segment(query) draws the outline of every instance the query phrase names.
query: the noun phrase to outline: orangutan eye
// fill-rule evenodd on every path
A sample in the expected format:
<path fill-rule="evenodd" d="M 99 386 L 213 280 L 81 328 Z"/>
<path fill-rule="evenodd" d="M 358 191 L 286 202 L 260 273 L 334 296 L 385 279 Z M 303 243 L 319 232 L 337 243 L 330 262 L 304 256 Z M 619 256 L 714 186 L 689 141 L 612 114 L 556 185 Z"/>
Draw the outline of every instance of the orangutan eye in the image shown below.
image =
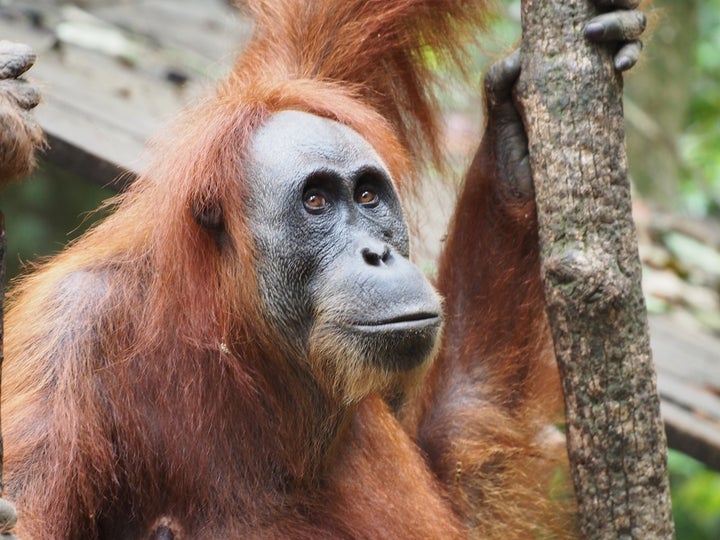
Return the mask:
<path fill-rule="evenodd" d="M 357 203 L 364 207 L 369 208 L 373 208 L 377 206 L 380 201 L 378 194 L 371 189 L 362 187 L 357 191 L 355 199 Z"/>
<path fill-rule="evenodd" d="M 317 214 L 323 211 L 327 206 L 327 199 L 323 193 L 316 189 L 310 189 L 304 193 L 303 202 L 306 211 L 313 214 Z"/>

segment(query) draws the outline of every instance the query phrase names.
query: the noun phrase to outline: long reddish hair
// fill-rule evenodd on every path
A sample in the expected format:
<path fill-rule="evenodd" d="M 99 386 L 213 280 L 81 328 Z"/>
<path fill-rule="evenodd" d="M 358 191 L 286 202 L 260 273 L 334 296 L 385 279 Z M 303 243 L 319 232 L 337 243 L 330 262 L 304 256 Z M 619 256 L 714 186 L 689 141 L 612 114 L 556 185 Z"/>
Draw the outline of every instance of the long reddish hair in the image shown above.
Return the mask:
<path fill-rule="evenodd" d="M 147 322 L 137 329 L 146 336 L 138 342 L 140 347 L 176 339 L 207 347 L 235 335 L 254 340 L 259 328 L 238 329 L 238 320 L 257 321 L 257 290 L 252 271 L 253 249 L 242 211 L 246 187 L 241 166 L 252 134 L 273 112 L 292 109 L 313 113 L 349 125 L 369 141 L 383 159 L 401 188 L 411 183 L 415 173 L 425 162 L 441 160 L 436 98 L 433 93 L 434 71 L 427 60 L 461 63 L 464 51 L 457 43 L 470 43 L 487 12 L 484 3 L 446 0 L 363 0 L 298 2 L 293 0 L 253 1 L 247 3 L 255 21 L 254 35 L 229 76 L 219 84 L 216 94 L 188 109 L 163 138 L 154 142 L 149 170 L 118 200 L 118 211 L 82 242 L 84 246 L 94 243 L 94 260 L 126 258 L 134 268 L 143 269 L 135 263 L 143 258 L 154 269 L 144 314 Z M 215 255 L 218 247 L 194 221 L 190 208 L 207 205 L 220 205 L 237 257 L 221 259 Z M 169 328 L 183 328 L 182 335 L 164 336 Z M 115 239 L 111 244 L 100 239 L 109 236 Z"/>
<path fill-rule="evenodd" d="M 46 468 L 72 469 L 78 486 L 55 485 L 66 478 L 50 471 L 38 490 L 18 503 L 35 510 L 38 524 L 52 515 L 54 529 L 79 537 L 88 531 L 71 530 L 71 510 L 87 515 L 111 496 L 97 491 L 99 485 L 120 486 L 114 464 L 122 458 L 126 475 L 152 479 L 163 476 L 162 462 L 150 470 L 147 463 L 154 450 L 135 427 L 142 415 L 119 389 L 102 399 L 117 404 L 115 423 L 127 432 L 108 436 L 100 403 L 92 400 L 90 382 L 110 371 L 116 377 L 111 388 L 128 389 L 128 396 L 156 395 L 155 411 L 172 411 L 174 416 L 161 426 L 170 442 L 177 429 L 199 434 L 189 442 L 197 454 L 169 445 L 163 459 L 185 475 L 177 491 L 192 492 L 199 502 L 219 513 L 256 505 L 275 494 L 251 486 L 278 483 L 283 473 L 302 478 L 312 457 L 307 453 L 327 450 L 311 439 L 324 412 L 308 393 L 308 382 L 294 366 L 281 365 L 263 317 L 254 269 L 255 251 L 243 211 L 249 185 L 242 167 L 253 132 L 274 112 L 289 109 L 310 112 L 351 126 L 375 148 L 402 189 L 410 189 L 414 173 L 425 163 L 441 160 L 437 108 L 433 94 L 434 72 L 429 60 L 459 63 L 464 57 L 459 43 L 470 43 L 485 14 L 485 2 L 457 0 L 254 0 L 248 3 L 256 22 L 253 38 L 233 69 L 214 94 L 190 107 L 152 146 L 148 169 L 114 202 L 115 212 L 71 247 L 15 286 L 8 316 L 7 356 L 13 364 L 4 383 L 4 414 L 10 419 L 26 414 L 45 415 L 46 397 L 85 379 L 88 391 L 62 394 L 63 415 L 51 453 L 58 460 Z M 24 422 L 14 420 L 7 430 L 9 486 L 20 491 L 39 442 Z M 243 469 L 246 492 L 232 484 L 215 494 L 201 474 L 213 466 L 207 446 L 217 452 L 231 446 L 233 465 Z M 196 208 L 220 209 L 229 242 L 219 242 L 194 218 Z M 161 486 L 129 483 L 138 491 L 120 496 L 142 507 L 162 498 Z M 58 329 L 98 333 L 92 347 Z M 118 457 L 108 442 L 114 435 L 124 441 L 129 453 Z M 57 301 L 66 295 L 81 295 L 82 305 Z M 47 358 L 69 369 L 49 372 Z M 188 455 L 201 455 L 208 463 L 186 463 Z M 133 362 L 139 369 L 119 369 L 117 362 Z M 66 463 L 76 453 L 91 461 Z M 89 471 L 98 479 L 82 484 Z M 76 499 L 84 508 L 66 508 Z M 91 278 L 74 282 L 77 274 Z M 48 500 L 46 493 L 64 494 Z M 283 463 L 284 472 L 272 468 Z"/>

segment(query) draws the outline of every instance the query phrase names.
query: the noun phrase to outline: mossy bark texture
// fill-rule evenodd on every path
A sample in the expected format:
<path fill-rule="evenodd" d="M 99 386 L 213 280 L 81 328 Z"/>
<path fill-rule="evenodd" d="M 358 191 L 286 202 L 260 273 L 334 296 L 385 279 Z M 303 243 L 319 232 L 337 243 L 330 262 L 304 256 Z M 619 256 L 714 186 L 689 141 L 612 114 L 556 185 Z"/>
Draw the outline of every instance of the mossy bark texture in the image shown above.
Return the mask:
<path fill-rule="evenodd" d="M 578 505 L 582 539 L 649 539 L 673 537 L 666 459 L 667 449 L 649 344 L 646 310 L 641 290 L 641 270 L 632 215 L 624 137 L 621 76 L 612 69 L 612 48 L 585 42 L 582 28 L 596 12 L 590 0 L 523 0 L 523 68 L 516 95 L 527 129 L 538 212 L 545 297 L 565 396 L 569 458 Z"/>

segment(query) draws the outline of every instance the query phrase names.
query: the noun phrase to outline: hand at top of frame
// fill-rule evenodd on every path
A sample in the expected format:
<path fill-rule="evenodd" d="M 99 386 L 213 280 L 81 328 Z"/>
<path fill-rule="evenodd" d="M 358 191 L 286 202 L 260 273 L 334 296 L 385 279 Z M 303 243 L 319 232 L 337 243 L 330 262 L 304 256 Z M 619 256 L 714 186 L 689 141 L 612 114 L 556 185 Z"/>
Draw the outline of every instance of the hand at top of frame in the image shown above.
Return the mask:
<path fill-rule="evenodd" d="M 484 79 L 484 89 L 488 122 L 488 134 L 491 138 L 497 162 L 496 166 L 502 181 L 498 186 L 498 196 L 504 204 L 523 204 L 533 199 L 534 191 L 528 153 L 526 133 L 513 98 L 513 89 L 520 74 L 521 64 L 520 50 L 516 50 L 508 56 L 492 65 Z M 588 21 L 583 33 L 588 40 L 599 43 L 616 43 L 618 48 L 613 61 L 616 70 L 625 71 L 636 65 L 642 50 L 642 43 L 639 39 L 646 27 L 646 16 L 636 8 L 640 0 L 594 0 L 599 9 L 606 12 Z"/>
<path fill-rule="evenodd" d="M 43 136 L 42 131 L 31 111 L 40 101 L 40 94 L 36 87 L 21 77 L 34 63 L 36 56 L 28 46 L 7 41 L 0 41 L 0 185 L 10 180 L 28 174 L 34 166 L 34 151 L 43 145 Z"/>
<path fill-rule="evenodd" d="M 625 71 L 636 65 L 642 50 L 642 43 L 639 39 L 646 27 L 647 21 L 645 14 L 635 8 L 640 4 L 640 0 L 593 0 L 599 9 L 608 11 L 588 21 L 584 33 L 586 38 L 595 42 L 618 42 L 618 49 L 614 58 L 614 68 L 619 71 Z"/>

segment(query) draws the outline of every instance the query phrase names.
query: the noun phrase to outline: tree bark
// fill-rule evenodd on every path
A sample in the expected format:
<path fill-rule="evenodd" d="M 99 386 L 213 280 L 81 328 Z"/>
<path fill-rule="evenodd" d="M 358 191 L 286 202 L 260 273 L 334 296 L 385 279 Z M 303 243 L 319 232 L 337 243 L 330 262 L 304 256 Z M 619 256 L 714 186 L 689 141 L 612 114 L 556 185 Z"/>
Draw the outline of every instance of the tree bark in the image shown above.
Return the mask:
<path fill-rule="evenodd" d="M 622 100 L 622 78 L 612 68 L 610 47 L 587 44 L 582 34 L 585 23 L 596 13 L 589 0 L 523 0 L 522 74 L 516 92 L 529 138 L 530 158 L 536 192 L 545 296 L 565 398 L 568 445 L 572 477 L 578 504 L 581 537 L 589 539 L 632 538 L 642 539 L 673 538 L 666 460 L 667 450 L 649 344 L 647 318 L 641 287 L 641 270 L 632 215 L 624 140 Z"/>

